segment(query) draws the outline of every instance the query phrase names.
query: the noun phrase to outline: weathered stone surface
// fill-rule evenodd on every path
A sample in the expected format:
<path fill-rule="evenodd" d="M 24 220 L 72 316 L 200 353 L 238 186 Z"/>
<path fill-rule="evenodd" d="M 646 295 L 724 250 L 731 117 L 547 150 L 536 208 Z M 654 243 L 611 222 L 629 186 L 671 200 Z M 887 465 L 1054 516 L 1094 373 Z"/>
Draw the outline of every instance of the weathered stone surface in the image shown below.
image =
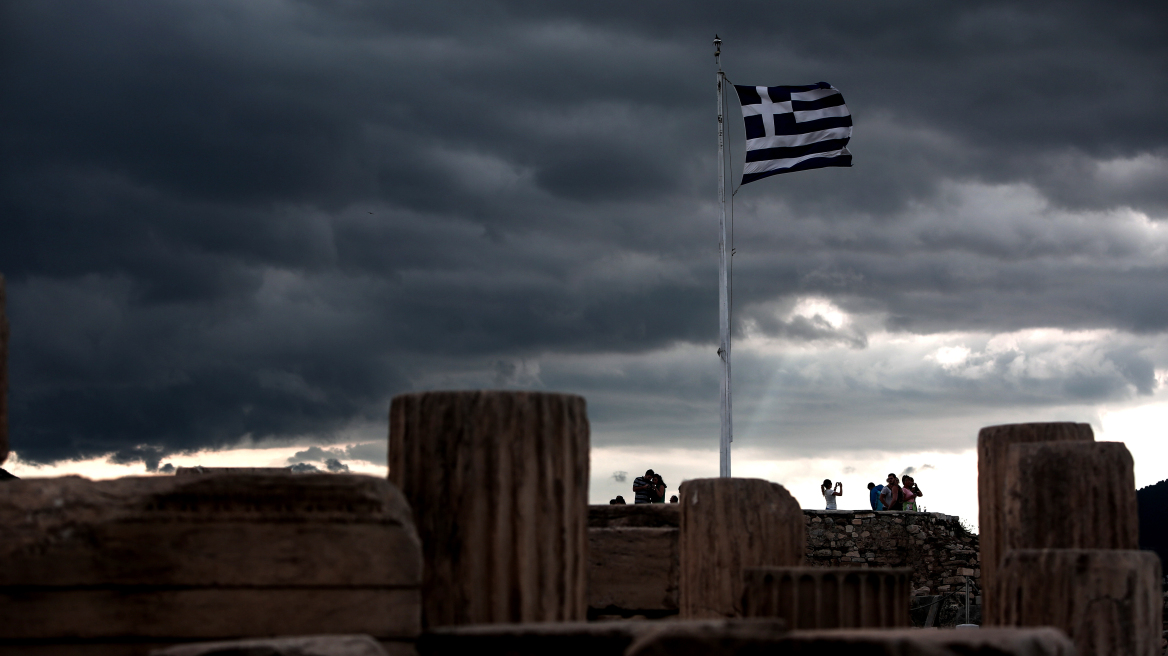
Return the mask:
<path fill-rule="evenodd" d="M 200 643 L 176 646 L 150 652 L 151 656 L 354 656 L 387 656 L 387 651 L 369 635 L 323 635 L 319 636 L 303 636 Z"/>
<path fill-rule="evenodd" d="M 1004 522 L 1002 543 L 1006 553 L 1015 549 L 1138 549 L 1138 515 L 1133 460 L 1125 444 L 1117 442 L 1054 442 L 1013 445 L 1008 449 Z"/>
<path fill-rule="evenodd" d="M 679 542 L 679 605 L 682 618 L 718 618 L 739 616 L 742 593 L 743 570 L 749 566 L 801 566 L 805 547 L 804 516 L 796 501 L 782 486 L 761 479 L 712 478 L 691 480 L 680 485 L 681 516 Z"/>
<path fill-rule="evenodd" d="M 1089 424 L 1065 422 L 1010 424 L 985 427 L 978 432 L 978 485 L 981 576 L 982 587 L 987 593 L 985 612 L 988 618 L 992 616 L 992 590 L 994 573 L 1005 551 L 1004 538 L 1006 471 L 1009 447 L 1014 444 L 1038 442 L 1093 442 L 1094 436 Z"/>
<path fill-rule="evenodd" d="M 693 630 L 681 621 L 637 640 L 626 652 L 626 656 L 775 656 L 916 656 L 1075 656 L 1074 647 L 1065 635 L 1055 629 L 987 629 L 972 631 L 926 631 L 911 629 L 868 629 L 768 632 L 760 628 L 735 627 L 733 622 L 725 629 Z"/>
<path fill-rule="evenodd" d="M 589 430 L 584 399 L 578 396 L 527 392 L 473 391 L 408 394 L 393 398 L 390 414 L 390 478 L 401 488 L 413 509 L 424 552 L 423 619 L 425 626 L 489 623 L 582 620 L 587 616 L 587 495 L 589 471 Z"/>
<path fill-rule="evenodd" d="M 6 316 L 6 296 L 4 275 L 0 274 L 0 464 L 4 463 L 9 452 L 8 431 L 8 368 L 7 364 L 8 358 L 9 326 Z"/>
<path fill-rule="evenodd" d="M 663 656 L 667 654 L 693 654 L 736 653 L 743 649 L 749 650 L 760 648 L 762 652 L 771 649 L 789 633 L 785 622 L 779 618 L 756 619 L 685 620 L 658 624 L 652 630 L 638 637 L 625 652 L 625 656 Z"/>
<path fill-rule="evenodd" d="M 994 606 L 999 624 L 1009 626 L 1052 626 L 1063 630 L 1072 638 L 1080 656 L 1155 656 L 1160 654 L 1161 615 L 1160 566 L 1158 557 L 1153 552 L 1130 550 L 1086 550 L 1047 549 L 1010 551 L 1002 561 Z"/>
<path fill-rule="evenodd" d="M 678 607 L 678 528 L 665 528 L 619 527 L 589 529 L 589 609 L 616 611 L 625 614 L 653 614 L 677 612 Z"/>
<path fill-rule="evenodd" d="M 77 640 L 101 640 L 115 653 L 119 643 L 146 645 L 153 637 L 163 642 L 302 633 L 367 633 L 384 640 L 413 639 L 420 631 L 421 548 L 403 495 L 386 480 L 363 476 L 321 474 L 297 476 L 223 475 L 133 478 L 94 482 L 77 477 L 12 481 L 0 489 L 0 561 L 0 617 L 20 617 L 22 621 L 0 623 L 0 647 L 23 646 L 28 653 Z"/>
<path fill-rule="evenodd" d="M 486 654 L 512 656 L 621 656 L 635 639 L 653 630 L 656 622 L 626 621 L 597 622 L 528 623 L 441 627 L 424 633 L 417 643 L 419 656 L 444 656 L 448 654 Z"/>
<path fill-rule="evenodd" d="M 643 528 L 678 528 L 680 524 L 680 504 L 629 504 L 619 505 L 606 504 L 602 505 L 591 505 L 588 509 L 588 528 L 599 528 L 638 527 Z"/>
<path fill-rule="evenodd" d="M 775 617 L 784 619 L 791 629 L 890 628 L 909 626 L 909 608 L 911 568 L 871 568 L 867 569 L 808 567 L 785 567 L 745 568 L 742 615 L 753 618 Z"/>

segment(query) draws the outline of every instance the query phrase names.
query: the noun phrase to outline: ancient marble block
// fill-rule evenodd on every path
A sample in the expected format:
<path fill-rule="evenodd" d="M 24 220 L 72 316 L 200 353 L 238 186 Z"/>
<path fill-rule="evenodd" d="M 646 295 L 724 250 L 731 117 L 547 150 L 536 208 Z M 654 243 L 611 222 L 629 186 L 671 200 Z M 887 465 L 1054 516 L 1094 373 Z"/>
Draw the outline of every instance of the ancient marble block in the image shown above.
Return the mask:
<path fill-rule="evenodd" d="M 5 461 L 9 451 L 8 432 L 8 358 L 9 326 L 6 316 L 6 293 L 4 276 L 0 273 L 0 465 Z"/>
<path fill-rule="evenodd" d="M 1004 536 L 1006 473 L 1008 450 L 1011 445 L 1022 443 L 1041 442 L 1093 442 L 1094 436 L 1089 424 L 1066 422 L 1010 424 L 985 427 L 978 432 L 978 486 L 980 543 L 981 583 L 988 596 L 994 584 L 994 575 L 999 562 L 1004 554 L 1003 544 Z M 992 601 L 987 598 L 985 611 L 988 617 L 991 613 Z"/>
<path fill-rule="evenodd" d="M 1009 551 L 1002 561 L 995 593 L 999 624 L 1006 626 L 1053 626 L 1066 632 L 1074 642 L 1079 656 L 1158 656 L 1160 652 L 1161 618 L 1160 561 L 1154 552 L 1131 550 L 1089 550 L 1046 549 Z"/>
<path fill-rule="evenodd" d="M 390 414 L 389 476 L 402 490 L 413 509 L 424 552 L 423 621 L 427 627 L 463 624 L 584 620 L 587 609 L 587 530 L 589 462 L 589 429 L 584 398 L 574 395 L 505 391 L 409 393 L 393 398 Z"/>
<path fill-rule="evenodd" d="M 1005 508 L 1002 544 L 1006 553 L 1015 549 L 1138 549 L 1138 518 L 1133 459 L 1125 445 L 1118 442 L 1040 442 L 1011 445 L 1007 453 Z"/>
<path fill-rule="evenodd" d="M 776 617 L 784 619 L 791 629 L 884 628 L 906 627 L 910 625 L 909 610 L 912 568 L 885 568 L 764 567 L 744 569 L 743 617 Z"/>
<path fill-rule="evenodd" d="M 440 627 L 426 632 L 417 642 L 418 656 L 444 656 L 450 654 L 497 654 L 507 656 L 622 656 L 629 645 L 637 638 L 653 630 L 656 622 L 632 621 L 608 621 L 600 622 L 522 623 Z"/>
<path fill-rule="evenodd" d="M 145 654 L 150 644 L 311 633 L 365 633 L 381 640 L 414 640 L 420 631 L 421 548 L 404 496 L 386 480 L 363 476 L 337 475 L 266 476 L 221 474 L 196 477 L 144 477 L 95 482 L 76 477 L 11 481 L 0 488 L 0 563 L 0 617 L 21 618 L 19 622 L 0 622 L 0 654 L 17 646 L 23 653 L 49 653 L 48 646 L 77 643 L 107 649 L 93 653 Z"/>
<path fill-rule="evenodd" d="M 806 656 L 1075 656 L 1074 646 L 1065 635 L 1055 629 L 990 629 L 962 631 L 903 629 L 845 629 L 785 632 L 729 622 L 725 628 L 687 626 L 688 622 L 672 622 L 634 642 L 626 652 L 627 656 Z"/>
<path fill-rule="evenodd" d="M 758 479 L 711 478 L 690 480 L 680 486 L 681 515 L 679 541 L 679 603 L 681 616 L 685 618 L 723 618 L 739 616 L 743 587 L 743 572 L 747 567 L 770 566 L 797 566 L 802 564 L 806 541 L 803 514 L 794 498 L 780 485 Z"/>
<path fill-rule="evenodd" d="M 626 613 L 652 614 L 677 612 L 678 606 L 678 528 L 615 527 L 611 528 L 589 528 L 588 533 L 589 542 L 588 597 L 589 608 L 598 610 L 613 609 Z"/>

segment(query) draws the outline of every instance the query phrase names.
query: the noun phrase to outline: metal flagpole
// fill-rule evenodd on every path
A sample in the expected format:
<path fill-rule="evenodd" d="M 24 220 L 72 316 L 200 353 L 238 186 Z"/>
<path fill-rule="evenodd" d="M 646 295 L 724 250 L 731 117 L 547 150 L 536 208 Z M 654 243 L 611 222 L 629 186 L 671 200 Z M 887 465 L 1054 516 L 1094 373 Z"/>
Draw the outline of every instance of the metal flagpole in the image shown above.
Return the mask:
<path fill-rule="evenodd" d="M 724 87 L 725 77 L 720 61 L 720 51 L 721 41 L 717 34 L 713 43 L 715 47 L 715 57 L 717 65 L 718 124 L 719 198 L 721 208 L 719 248 L 719 312 L 720 344 L 717 352 L 722 362 L 722 373 L 720 402 L 721 416 L 720 457 L 720 477 L 731 477 L 730 443 L 732 439 L 731 364 L 730 357 L 731 345 L 729 307 L 729 281 L 727 265 L 727 222 L 726 218 L 725 159 Z"/>

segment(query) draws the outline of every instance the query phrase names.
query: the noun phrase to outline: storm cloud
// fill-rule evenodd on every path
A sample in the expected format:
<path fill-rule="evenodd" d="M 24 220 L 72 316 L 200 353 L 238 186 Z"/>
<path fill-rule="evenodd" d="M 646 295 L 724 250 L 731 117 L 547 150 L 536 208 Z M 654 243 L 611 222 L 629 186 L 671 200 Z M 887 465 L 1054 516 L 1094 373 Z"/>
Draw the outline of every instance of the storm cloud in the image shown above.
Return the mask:
<path fill-rule="evenodd" d="M 645 443 L 708 447 L 717 430 L 717 215 L 712 37 L 724 39 L 723 64 L 734 83 L 772 85 L 828 81 L 841 90 L 854 117 L 854 167 L 792 174 L 750 184 L 735 196 L 734 310 L 737 406 L 744 443 L 757 446 L 782 433 L 790 450 L 856 446 L 874 421 L 887 448 L 908 448 L 923 438 L 907 426 L 951 421 L 932 447 L 968 445 L 969 427 L 1003 412 L 1090 419 L 1092 405 L 1154 395 L 1168 365 L 1168 123 L 1168 47 L 1165 3 L 767 3 L 307 2 L 43 2 L 5 2 L 0 36 L 5 103 L 0 105 L 0 269 L 8 278 L 11 343 L 11 447 L 27 462 L 48 462 L 100 455 L 157 469 L 166 454 L 269 440 L 322 445 L 341 441 L 355 422 L 383 431 L 390 397 L 408 390 L 475 387 L 551 389 L 586 395 L 596 444 Z M 361 454 L 317 448 L 294 463 L 384 459 L 384 448 Z M 742 127 L 731 97 L 730 142 L 740 171 Z"/>

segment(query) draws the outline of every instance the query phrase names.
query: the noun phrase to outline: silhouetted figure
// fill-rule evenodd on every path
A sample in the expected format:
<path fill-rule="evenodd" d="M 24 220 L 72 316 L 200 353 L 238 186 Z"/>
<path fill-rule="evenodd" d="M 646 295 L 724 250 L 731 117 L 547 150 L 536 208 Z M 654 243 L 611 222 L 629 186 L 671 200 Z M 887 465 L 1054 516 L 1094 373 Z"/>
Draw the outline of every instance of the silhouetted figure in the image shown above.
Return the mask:
<path fill-rule="evenodd" d="M 653 488 L 652 503 L 664 503 L 667 486 L 659 474 L 654 474 L 652 488 Z"/>
<path fill-rule="evenodd" d="M 678 503 L 679 501 L 678 496 L 674 495 L 670 497 L 669 503 Z"/>
<path fill-rule="evenodd" d="M 880 495 L 884 489 L 884 485 L 876 485 L 870 481 L 867 486 L 870 492 L 870 502 L 872 509 L 877 511 L 885 509 L 880 499 Z"/>
<path fill-rule="evenodd" d="M 910 474 L 903 477 L 903 485 L 901 491 L 903 499 L 902 510 L 915 512 L 919 511 L 916 499 L 922 495 L 918 486 L 916 485 L 915 480 Z"/>
<path fill-rule="evenodd" d="M 623 496 L 619 495 L 614 498 L 615 499 L 610 500 L 610 505 L 627 505 L 625 500 Z"/>
<path fill-rule="evenodd" d="M 634 504 L 648 503 L 652 502 L 653 495 L 654 471 L 649 468 L 644 476 L 635 478 L 632 488 L 635 494 Z"/>
<path fill-rule="evenodd" d="M 835 483 L 834 488 L 831 479 L 825 479 L 821 487 L 821 493 L 825 498 L 827 510 L 833 510 L 837 509 L 835 497 L 842 496 L 842 482 Z"/>
<path fill-rule="evenodd" d="M 895 474 L 891 473 L 887 476 L 885 489 L 881 492 L 880 499 L 886 510 L 900 510 L 902 501 L 899 479 Z"/>

